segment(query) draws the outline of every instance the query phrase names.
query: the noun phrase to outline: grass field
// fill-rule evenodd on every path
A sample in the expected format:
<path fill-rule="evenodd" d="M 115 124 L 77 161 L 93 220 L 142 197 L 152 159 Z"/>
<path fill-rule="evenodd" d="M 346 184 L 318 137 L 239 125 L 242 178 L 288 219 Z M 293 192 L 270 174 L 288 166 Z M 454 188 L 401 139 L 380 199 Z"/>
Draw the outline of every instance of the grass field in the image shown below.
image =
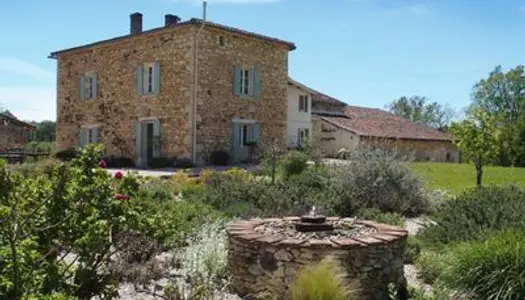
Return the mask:
<path fill-rule="evenodd" d="M 426 163 L 410 163 L 410 168 L 420 175 L 426 183 L 427 187 L 433 189 L 441 189 L 449 191 L 452 194 L 457 195 L 467 188 L 475 187 L 476 178 L 476 174 L 474 166 L 469 164 Z M 483 185 L 498 184 L 498 185 L 509 184 L 516 184 L 525 187 L 525 168 L 495 167 L 483 167 Z"/>

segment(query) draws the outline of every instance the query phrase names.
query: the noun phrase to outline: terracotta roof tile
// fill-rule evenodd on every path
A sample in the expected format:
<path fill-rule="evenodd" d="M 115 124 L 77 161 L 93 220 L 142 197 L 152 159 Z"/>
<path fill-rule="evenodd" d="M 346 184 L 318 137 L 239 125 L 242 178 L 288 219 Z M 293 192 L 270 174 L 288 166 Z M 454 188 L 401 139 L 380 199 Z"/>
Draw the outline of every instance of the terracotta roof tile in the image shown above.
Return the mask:
<path fill-rule="evenodd" d="M 425 140 L 429 140 L 452 141 L 452 136 L 448 134 L 423 125 L 416 124 L 402 117 L 396 116 L 388 112 L 375 108 L 369 108 L 354 106 L 347 106 L 344 111 L 345 117 L 329 116 L 320 116 L 320 118 L 334 125 L 363 136 L 390 138 Z"/>

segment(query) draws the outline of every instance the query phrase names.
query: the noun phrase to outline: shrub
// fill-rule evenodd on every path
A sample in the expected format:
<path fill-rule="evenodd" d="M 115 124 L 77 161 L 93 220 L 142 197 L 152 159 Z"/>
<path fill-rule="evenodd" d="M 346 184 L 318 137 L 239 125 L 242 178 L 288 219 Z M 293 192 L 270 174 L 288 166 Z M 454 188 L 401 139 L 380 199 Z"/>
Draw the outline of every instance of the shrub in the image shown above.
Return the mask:
<path fill-rule="evenodd" d="M 62 150 L 55 153 L 54 156 L 57 159 L 63 161 L 69 161 L 79 156 L 79 152 L 77 149 L 73 148 L 67 148 L 69 149 Z"/>
<path fill-rule="evenodd" d="M 337 262 L 330 258 L 326 258 L 315 265 L 305 267 L 299 271 L 290 287 L 290 296 L 291 300 L 348 300 L 351 292 L 350 288 L 347 283 L 344 273 Z"/>
<path fill-rule="evenodd" d="M 211 153 L 209 160 L 210 164 L 220 166 L 225 166 L 229 164 L 230 160 L 230 156 L 228 152 L 224 150 L 216 150 Z"/>
<path fill-rule="evenodd" d="M 416 237 L 412 236 L 408 236 L 406 247 L 404 253 L 404 263 L 407 264 L 412 264 L 416 261 L 420 254 L 422 250 L 422 244 L 420 240 Z"/>
<path fill-rule="evenodd" d="M 447 255 L 441 252 L 435 251 L 423 250 L 419 255 L 415 262 L 415 264 L 419 272 L 419 277 L 426 283 L 430 284 L 434 283 L 441 274 L 447 265 Z"/>
<path fill-rule="evenodd" d="M 175 158 L 163 157 L 158 157 L 152 159 L 149 165 L 152 168 L 165 168 L 174 167 L 176 160 Z"/>
<path fill-rule="evenodd" d="M 107 156 L 102 159 L 106 162 L 107 168 L 131 168 L 135 166 L 135 165 L 132 159 L 128 157 L 122 156 Z"/>
<path fill-rule="evenodd" d="M 285 154 L 280 163 L 280 168 L 284 179 L 288 179 L 290 176 L 299 174 L 303 172 L 308 166 L 308 157 L 305 153 L 296 150 L 292 150 Z"/>
<path fill-rule="evenodd" d="M 510 228 L 525 228 L 525 190 L 514 186 L 503 187 L 499 186 L 492 186 L 472 189 L 467 191 L 453 199 L 446 202 L 443 206 L 432 218 L 438 224 L 422 230 L 421 239 L 426 243 L 438 247 L 445 244 L 482 238 L 487 230 L 498 230 Z"/>
<path fill-rule="evenodd" d="M 360 209 L 356 215 L 357 218 L 365 220 L 371 220 L 395 226 L 403 227 L 405 226 L 405 222 L 404 218 L 400 215 L 396 213 L 387 212 L 385 213 L 381 212 L 378 208 L 365 208 L 364 209 Z"/>
<path fill-rule="evenodd" d="M 525 236 L 522 229 L 513 229 L 500 232 L 491 232 L 485 241 L 479 241 L 463 243 L 454 246 L 450 251 L 451 260 L 449 266 L 440 278 L 448 287 L 473 293 L 481 299 L 525 299 Z"/>
<path fill-rule="evenodd" d="M 384 212 L 394 212 L 406 216 L 413 216 L 427 213 L 430 207 L 429 199 L 421 180 L 407 168 L 403 157 L 398 156 L 394 153 L 382 150 L 374 150 L 370 151 L 354 151 L 348 161 L 342 165 L 335 167 L 342 197 L 338 207 L 339 214 L 345 216 L 352 216 L 361 208 L 374 208 Z"/>
<path fill-rule="evenodd" d="M 55 159 L 49 158 L 44 159 L 33 162 L 25 162 L 21 164 L 10 164 L 6 165 L 7 170 L 13 173 L 17 173 L 25 177 L 35 177 L 43 175 L 46 173 L 51 171 L 56 166 L 61 163 Z"/>
<path fill-rule="evenodd" d="M 191 159 L 189 158 L 176 158 L 175 161 L 175 167 L 177 168 L 181 168 L 185 169 L 188 168 L 193 168 L 195 165 Z"/>

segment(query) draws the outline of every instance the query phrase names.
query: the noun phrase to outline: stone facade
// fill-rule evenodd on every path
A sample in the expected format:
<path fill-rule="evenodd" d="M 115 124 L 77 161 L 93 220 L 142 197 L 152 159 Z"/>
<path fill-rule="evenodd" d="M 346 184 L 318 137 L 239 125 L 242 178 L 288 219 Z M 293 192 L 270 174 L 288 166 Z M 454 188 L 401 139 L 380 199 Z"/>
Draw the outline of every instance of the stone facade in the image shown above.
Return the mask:
<path fill-rule="evenodd" d="M 452 141 L 429 140 L 391 139 L 386 139 L 374 137 L 359 137 L 359 147 L 364 148 L 372 148 L 391 149 L 403 154 L 409 155 L 416 161 L 423 162 L 427 161 L 432 162 L 441 162 L 460 163 L 461 159 L 460 152 L 456 145 L 453 144 Z"/>
<path fill-rule="evenodd" d="M 194 48 L 194 36 L 200 26 L 191 22 L 183 23 L 88 46 L 55 53 L 58 62 L 57 119 L 57 151 L 79 145 L 79 130 L 83 127 L 98 127 L 98 142 L 103 144 L 108 155 L 119 155 L 137 159 L 136 134 L 137 123 L 152 120 L 160 125 L 160 157 L 192 157 L 192 108 Z M 286 94 L 289 45 L 282 42 L 274 42 L 239 31 L 226 30 L 210 26 L 204 28 L 199 38 L 198 65 L 196 152 L 196 162 L 203 162 L 213 150 L 230 150 L 232 142 L 232 119 L 253 119 L 261 124 L 263 139 L 270 138 L 284 142 L 286 131 Z M 261 95 L 258 99 L 235 97 L 232 91 L 233 69 L 235 65 L 260 69 Z M 160 66 L 159 92 L 151 95 L 138 95 L 136 91 L 136 69 L 141 63 L 158 62 Z M 97 75 L 97 94 L 94 100 L 80 100 L 79 78 L 89 72 Z"/>
<path fill-rule="evenodd" d="M 372 300 L 388 299 L 388 284 L 393 283 L 403 290 L 407 286 L 403 271 L 403 254 L 408 232 L 403 229 L 368 221 L 357 221 L 357 223 L 376 228 L 376 232 L 363 237 L 333 239 L 329 240 L 299 240 L 275 236 L 266 236 L 254 231 L 255 227 L 266 220 L 238 221 L 228 227 L 229 241 L 229 265 L 232 273 L 233 287 L 242 295 L 270 291 L 280 297 L 286 299 L 288 289 L 293 280 L 295 275 L 303 266 L 317 262 L 328 256 L 332 257 L 340 261 L 346 272 L 349 283 L 355 289 L 355 293 L 359 296 L 355 299 Z M 299 217 L 291 217 L 287 219 L 299 220 Z"/>
<path fill-rule="evenodd" d="M 30 139 L 32 133 L 35 128 L 31 125 L 6 115 L 0 113 L 0 151 L 5 151 L 10 149 L 25 148 Z"/>

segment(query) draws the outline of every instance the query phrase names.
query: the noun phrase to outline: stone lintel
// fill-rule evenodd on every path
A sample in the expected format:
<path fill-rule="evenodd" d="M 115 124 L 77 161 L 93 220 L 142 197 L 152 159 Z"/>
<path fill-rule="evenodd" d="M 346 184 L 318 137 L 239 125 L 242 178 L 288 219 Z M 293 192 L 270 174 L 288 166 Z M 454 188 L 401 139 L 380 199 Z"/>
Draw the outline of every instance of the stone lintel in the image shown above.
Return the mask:
<path fill-rule="evenodd" d="M 361 242 L 366 244 L 367 245 L 376 245 L 385 243 L 382 240 L 376 239 L 370 236 L 364 236 L 362 237 L 357 237 L 353 238 Z"/>
<path fill-rule="evenodd" d="M 353 238 L 333 238 L 331 239 L 333 243 L 345 248 L 361 247 L 367 245 Z"/>

